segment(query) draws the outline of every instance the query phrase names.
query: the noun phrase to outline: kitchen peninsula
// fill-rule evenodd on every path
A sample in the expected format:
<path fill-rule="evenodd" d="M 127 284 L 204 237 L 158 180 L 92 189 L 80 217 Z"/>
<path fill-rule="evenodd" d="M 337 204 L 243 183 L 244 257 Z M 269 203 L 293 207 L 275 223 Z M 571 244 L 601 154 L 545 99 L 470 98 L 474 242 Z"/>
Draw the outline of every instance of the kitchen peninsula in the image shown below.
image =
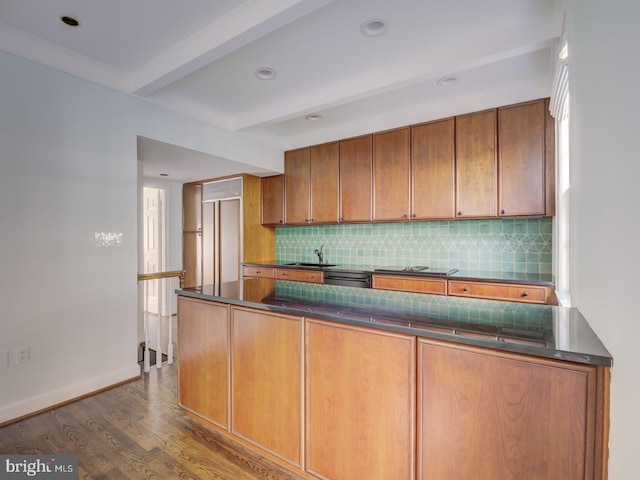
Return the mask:
<path fill-rule="evenodd" d="M 424 479 L 429 478 L 521 478 L 606 479 L 609 371 L 611 356 L 576 309 L 542 305 L 463 298 L 452 303 L 451 297 L 398 292 L 378 298 L 374 289 L 310 284 L 267 278 L 245 278 L 240 281 L 179 290 L 179 402 L 194 418 L 308 478 Z"/>

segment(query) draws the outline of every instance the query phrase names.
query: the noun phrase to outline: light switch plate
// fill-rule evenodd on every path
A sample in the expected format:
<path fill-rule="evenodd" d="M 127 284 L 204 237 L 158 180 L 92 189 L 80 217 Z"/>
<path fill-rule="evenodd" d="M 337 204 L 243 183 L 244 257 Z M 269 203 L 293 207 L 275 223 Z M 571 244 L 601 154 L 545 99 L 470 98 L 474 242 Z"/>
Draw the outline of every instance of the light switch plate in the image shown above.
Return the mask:
<path fill-rule="evenodd" d="M 118 247 L 122 246 L 123 240 L 123 232 L 94 232 L 94 246 L 97 248 Z"/>

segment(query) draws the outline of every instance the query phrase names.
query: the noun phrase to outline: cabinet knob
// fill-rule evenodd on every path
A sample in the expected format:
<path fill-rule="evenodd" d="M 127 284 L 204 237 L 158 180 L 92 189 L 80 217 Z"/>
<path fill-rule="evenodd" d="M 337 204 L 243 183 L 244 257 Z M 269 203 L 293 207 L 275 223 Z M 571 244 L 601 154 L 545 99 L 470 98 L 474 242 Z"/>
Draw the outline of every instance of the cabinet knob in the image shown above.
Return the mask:
<path fill-rule="evenodd" d="M 456 214 L 456 215 L 461 216 L 462 215 L 462 211 L 458 211 Z"/>
<path fill-rule="evenodd" d="M 414 212 L 411 217 L 414 218 L 418 217 L 417 216 L 416 212 L 415 214 Z"/>
<path fill-rule="evenodd" d="M 528 291 L 527 293 L 526 291 L 522 293 L 522 297 L 527 297 L 528 295 Z"/>
<path fill-rule="evenodd" d="M 409 217 L 408 216 L 407 214 L 403 214 L 402 217 L 403 218 L 405 219 Z"/>
<path fill-rule="evenodd" d="M 463 292 L 467 292 L 468 290 L 468 288 L 467 287 L 463 287 L 462 290 Z"/>
<path fill-rule="evenodd" d="M 283 220 L 279 220 L 278 223 L 282 224 L 283 222 Z"/>
<path fill-rule="evenodd" d="M 500 212 L 501 216 L 502 215 L 506 214 L 506 212 L 503 208 Z"/>

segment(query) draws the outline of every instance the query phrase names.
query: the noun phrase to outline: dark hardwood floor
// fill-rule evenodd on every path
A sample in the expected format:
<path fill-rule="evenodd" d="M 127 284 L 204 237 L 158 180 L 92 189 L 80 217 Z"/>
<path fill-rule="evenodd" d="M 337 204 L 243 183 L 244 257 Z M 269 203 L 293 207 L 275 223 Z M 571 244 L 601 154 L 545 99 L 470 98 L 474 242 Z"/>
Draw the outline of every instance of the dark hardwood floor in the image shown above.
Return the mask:
<path fill-rule="evenodd" d="M 153 368 L 139 380 L 115 388 L 4 427 L 0 429 L 0 454 L 77 454 L 79 479 L 110 480 L 164 479 L 285 480 L 302 480 L 302 478 L 251 452 L 243 447 L 200 425 L 185 414 L 176 402 L 176 365 L 164 365 L 160 370 Z"/>

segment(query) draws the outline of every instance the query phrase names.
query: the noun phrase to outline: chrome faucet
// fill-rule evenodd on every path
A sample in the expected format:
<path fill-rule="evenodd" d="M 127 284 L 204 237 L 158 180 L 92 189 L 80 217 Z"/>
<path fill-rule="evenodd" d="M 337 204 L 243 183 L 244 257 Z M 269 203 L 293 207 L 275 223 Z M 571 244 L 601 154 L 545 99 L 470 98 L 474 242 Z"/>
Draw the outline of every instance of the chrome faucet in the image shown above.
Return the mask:
<path fill-rule="evenodd" d="M 323 264 L 324 262 L 323 253 L 323 249 L 324 245 L 321 245 L 320 249 L 315 249 L 314 252 L 318 257 L 319 261 L 319 264 Z"/>

